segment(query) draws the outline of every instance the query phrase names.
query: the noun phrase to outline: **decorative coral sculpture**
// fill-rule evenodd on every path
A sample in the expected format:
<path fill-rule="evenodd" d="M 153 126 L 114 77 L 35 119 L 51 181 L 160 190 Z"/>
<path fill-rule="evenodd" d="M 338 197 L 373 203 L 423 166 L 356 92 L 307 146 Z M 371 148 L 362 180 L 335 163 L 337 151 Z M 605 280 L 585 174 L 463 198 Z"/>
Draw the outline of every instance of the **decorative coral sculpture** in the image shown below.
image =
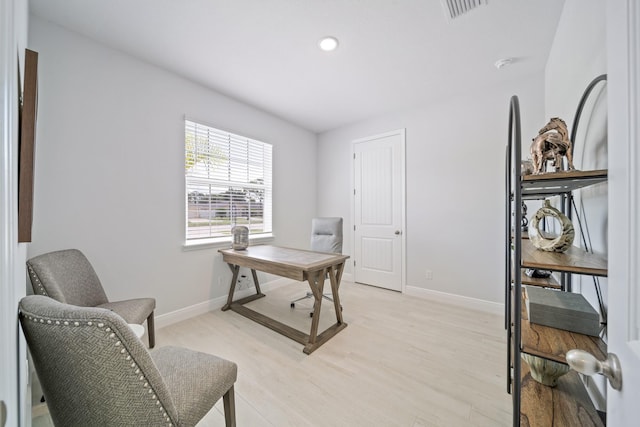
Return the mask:
<path fill-rule="evenodd" d="M 572 144 L 568 136 L 568 132 L 565 122 L 558 117 L 554 117 L 540 130 L 538 136 L 534 138 L 530 148 L 533 166 L 533 173 L 538 174 L 547 172 L 547 161 L 552 160 L 556 172 L 563 170 L 563 157 L 567 157 L 567 164 L 568 170 L 574 170 L 572 155 Z"/>

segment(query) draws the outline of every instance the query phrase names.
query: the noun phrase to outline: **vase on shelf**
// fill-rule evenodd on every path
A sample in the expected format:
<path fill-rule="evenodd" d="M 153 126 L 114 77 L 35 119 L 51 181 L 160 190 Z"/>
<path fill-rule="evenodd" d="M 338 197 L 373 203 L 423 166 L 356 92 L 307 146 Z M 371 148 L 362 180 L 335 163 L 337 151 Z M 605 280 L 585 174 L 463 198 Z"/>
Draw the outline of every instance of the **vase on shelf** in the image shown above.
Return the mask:
<path fill-rule="evenodd" d="M 570 369 L 568 365 L 546 359 L 526 353 L 522 353 L 521 356 L 524 361 L 529 365 L 531 376 L 534 380 L 544 385 L 551 387 L 555 387 L 559 378 L 569 372 Z"/>

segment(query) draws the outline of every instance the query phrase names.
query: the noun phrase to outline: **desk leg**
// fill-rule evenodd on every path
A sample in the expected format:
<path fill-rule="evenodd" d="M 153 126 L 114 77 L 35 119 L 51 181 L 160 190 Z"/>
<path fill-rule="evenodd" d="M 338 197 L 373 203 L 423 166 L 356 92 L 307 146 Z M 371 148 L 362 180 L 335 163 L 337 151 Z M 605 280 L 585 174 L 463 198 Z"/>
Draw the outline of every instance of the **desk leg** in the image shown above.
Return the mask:
<path fill-rule="evenodd" d="M 261 291 L 258 279 L 257 274 L 255 269 L 251 269 L 253 280 L 256 289 L 256 293 L 258 294 L 262 294 Z"/>
<path fill-rule="evenodd" d="M 231 282 L 227 301 L 226 305 L 222 307 L 222 311 L 226 311 L 229 310 L 233 301 L 233 296 L 235 289 L 239 272 L 240 266 L 228 264 L 229 267 L 233 273 Z"/>
<path fill-rule="evenodd" d="M 315 299 L 314 306 L 311 329 L 309 337 L 309 345 L 315 344 L 317 339 L 317 334 L 320 316 L 324 283 L 324 278 L 327 270 L 323 270 L 316 275 L 308 278 L 308 281 Z"/>
<path fill-rule="evenodd" d="M 337 266 L 338 267 L 332 266 L 329 270 L 329 274 L 332 292 L 333 301 L 336 314 L 337 323 L 341 324 L 345 322 L 343 322 L 342 311 L 340 302 L 339 297 L 339 288 L 344 267 L 344 263 Z"/>

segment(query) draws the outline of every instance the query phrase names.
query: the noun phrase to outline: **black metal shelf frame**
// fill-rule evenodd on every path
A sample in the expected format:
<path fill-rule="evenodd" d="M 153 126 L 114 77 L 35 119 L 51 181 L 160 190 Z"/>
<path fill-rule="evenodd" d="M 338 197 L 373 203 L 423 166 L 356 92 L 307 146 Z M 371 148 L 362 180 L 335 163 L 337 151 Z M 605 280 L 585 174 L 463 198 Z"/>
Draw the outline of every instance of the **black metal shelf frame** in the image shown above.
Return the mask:
<path fill-rule="evenodd" d="M 521 246 L 522 232 L 521 226 L 523 218 L 521 206 L 524 200 L 542 199 L 552 196 L 561 196 L 561 211 L 571 219 L 572 215 L 573 190 L 608 180 L 606 174 L 598 174 L 589 177 L 558 179 L 554 177 L 552 186 L 547 177 L 522 179 L 522 142 L 519 99 L 515 94 L 510 100 L 508 134 L 508 143 L 506 148 L 505 161 L 506 165 L 505 236 L 505 325 L 507 332 L 507 392 L 512 395 L 513 411 L 513 426 L 520 426 L 521 392 L 521 343 L 522 279 L 520 273 L 522 265 L 522 250 Z M 571 139 L 575 149 L 575 137 L 582 113 L 588 97 L 599 82 L 606 81 L 606 75 L 599 75 L 588 85 L 579 103 L 572 127 Z M 571 273 L 561 273 L 561 287 L 563 291 L 571 291 Z M 581 225 L 580 232 L 584 246 L 588 248 Z M 596 288 L 599 293 L 599 286 L 596 282 Z"/>

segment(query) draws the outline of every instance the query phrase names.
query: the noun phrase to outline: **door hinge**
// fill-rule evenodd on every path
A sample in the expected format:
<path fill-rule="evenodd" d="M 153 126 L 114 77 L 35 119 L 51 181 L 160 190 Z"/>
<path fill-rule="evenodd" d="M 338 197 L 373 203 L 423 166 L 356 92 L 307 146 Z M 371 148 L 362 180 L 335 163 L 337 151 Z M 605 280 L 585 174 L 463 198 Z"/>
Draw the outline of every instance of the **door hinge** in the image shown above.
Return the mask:
<path fill-rule="evenodd" d="M 353 153 L 353 158 L 355 161 L 356 157 L 356 153 Z"/>
<path fill-rule="evenodd" d="M 356 229 L 356 225 L 354 225 L 354 232 Z"/>
<path fill-rule="evenodd" d="M 353 263 L 354 267 L 356 266 L 356 262 L 354 259 Z"/>

